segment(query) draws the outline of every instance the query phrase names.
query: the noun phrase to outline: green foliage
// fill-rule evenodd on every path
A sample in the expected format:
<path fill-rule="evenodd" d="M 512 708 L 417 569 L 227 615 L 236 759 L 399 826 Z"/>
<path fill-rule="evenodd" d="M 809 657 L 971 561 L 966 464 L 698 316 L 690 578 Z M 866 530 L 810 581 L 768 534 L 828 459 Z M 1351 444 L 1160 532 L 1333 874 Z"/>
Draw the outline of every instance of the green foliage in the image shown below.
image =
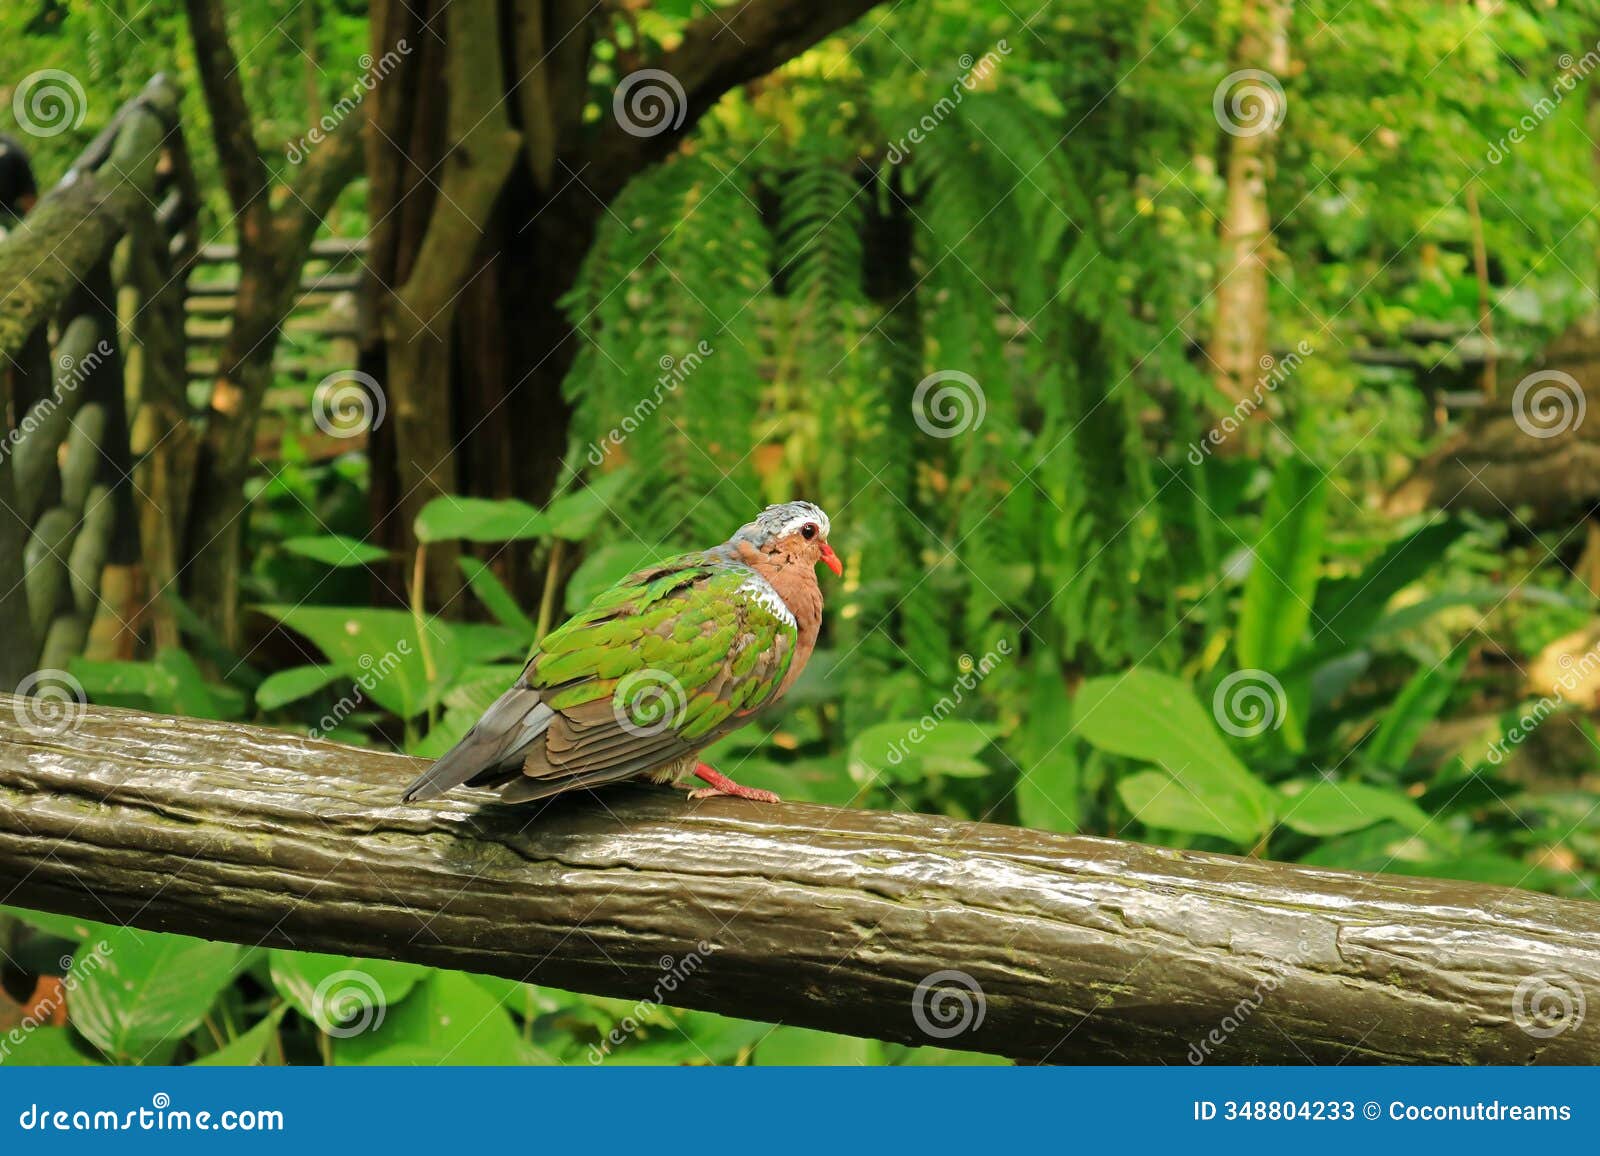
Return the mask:
<path fill-rule="evenodd" d="M 1597 242 L 1590 100 L 1565 99 L 1515 146 L 1501 145 L 1560 78 L 1552 62 L 1600 39 L 1600 5 L 1294 4 L 1286 117 L 1265 175 L 1271 347 L 1311 350 L 1216 453 L 1206 439 L 1231 409 L 1211 385 L 1227 145 L 1211 110 L 1215 85 L 1235 67 L 1238 5 L 1054 3 L 1027 17 L 983 0 L 931 0 L 915 10 L 887 8 L 711 109 L 687 142 L 610 204 L 566 305 L 580 352 L 564 387 L 575 417 L 558 495 L 547 503 L 442 496 L 416 522 L 423 543 L 462 542 L 465 591 L 440 617 L 407 610 L 397 560 L 369 541 L 367 463 L 359 452 L 314 462 L 300 384 L 283 379 L 281 450 L 249 483 L 251 560 L 243 594 L 271 633 L 245 653 L 229 653 L 182 612 L 189 650 L 70 665 L 91 700 L 442 754 L 512 680 L 534 642 L 627 573 L 722 538 L 767 502 L 805 496 L 829 509 L 846 579 L 822 578 L 828 610 L 822 645 L 782 712 L 717 743 L 707 759 L 794 800 L 936 813 L 1303 861 L 1584 893 L 1600 878 L 1600 821 L 1592 811 L 1594 731 L 1578 703 L 1557 702 L 1539 737 L 1571 733 L 1574 764 L 1502 765 L 1535 695 L 1526 678 L 1544 647 L 1595 624 L 1587 564 L 1564 534 L 1435 511 L 1397 523 L 1383 498 L 1430 444 L 1419 372 L 1350 356 L 1375 346 L 1455 371 L 1487 297 L 1506 374 L 1591 307 Z M 74 949 L 113 936 L 116 968 L 72 998 L 71 1027 L 38 1027 L 6 1062 L 359 1063 L 932 1063 L 973 1059 L 378 961 L 255 952 L 22 912 L 37 943 Z M 0 15 L 0 77 L 67 66 L 91 93 L 82 127 L 31 143 L 49 181 L 152 70 L 175 66 L 186 79 L 185 125 L 205 123 L 178 5 L 72 5 L 58 27 L 29 31 L 27 11 Z M 671 3 L 613 14 L 591 94 L 602 117 L 625 52 L 649 60 L 702 5 Z M 273 175 L 312 111 L 298 69 L 244 70 Z M 308 46 L 323 61 L 353 61 L 367 46 L 361 6 L 313 4 Z M 288 0 L 228 7 L 239 43 L 308 35 Z M 206 132 L 189 132 L 213 217 L 227 219 Z M 333 1015 L 316 992 L 346 971 L 366 977 Z M 518 604 L 528 568 L 551 581 L 542 606 Z M 1481 286 L 1472 255 L 1480 230 L 1491 268 Z M 325 99 L 341 75 L 331 67 L 309 75 Z"/>

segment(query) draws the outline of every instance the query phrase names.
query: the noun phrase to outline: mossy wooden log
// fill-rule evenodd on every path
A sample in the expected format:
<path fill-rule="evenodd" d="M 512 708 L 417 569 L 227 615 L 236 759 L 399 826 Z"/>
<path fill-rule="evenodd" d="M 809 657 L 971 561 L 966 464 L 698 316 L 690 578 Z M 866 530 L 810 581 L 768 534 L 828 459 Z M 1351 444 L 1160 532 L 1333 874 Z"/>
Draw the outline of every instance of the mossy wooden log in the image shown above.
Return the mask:
<path fill-rule="evenodd" d="M 245 943 L 410 960 L 625 998 L 650 998 L 667 958 L 698 952 L 704 961 L 669 1002 L 764 1020 L 1051 1062 L 1394 1062 L 1593 1063 L 1600 1059 L 1600 1015 L 1548 1018 L 1564 992 L 1569 1013 L 1600 993 L 1600 905 L 1475 884 L 1350 873 L 916 815 L 716 799 L 692 803 L 669 789 L 621 788 L 518 809 L 467 793 L 419 807 L 396 803 L 420 761 L 256 728 L 87 707 L 68 726 L 31 724 L 37 702 L 0 695 L 0 902 Z"/>
<path fill-rule="evenodd" d="M 15 432 L 14 473 L 21 517 L 30 522 L 60 497 L 59 454 L 61 444 L 70 434 L 73 418 L 85 400 L 86 365 L 91 369 L 102 355 L 104 334 L 94 319 L 80 315 L 66 325 L 54 352 L 55 376 L 50 396 L 38 400 L 23 416 Z"/>
<path fill-rule="evenodd" d="M 0 247 L 0 284 L 9 288 L 0 305 L 0 355 L 14 356 L 37 329 L 53 317 L 65 299 L 108 254 L 137 206 L 145 204 L 155 189 L 157 162 L 179 99 L 173 85 L 159 77 L 118 114 L 114 141 L 102 150 L 86 153 L 93 165 L 81 159 L 68 178 L 45 195 L 20 227 Z"/>

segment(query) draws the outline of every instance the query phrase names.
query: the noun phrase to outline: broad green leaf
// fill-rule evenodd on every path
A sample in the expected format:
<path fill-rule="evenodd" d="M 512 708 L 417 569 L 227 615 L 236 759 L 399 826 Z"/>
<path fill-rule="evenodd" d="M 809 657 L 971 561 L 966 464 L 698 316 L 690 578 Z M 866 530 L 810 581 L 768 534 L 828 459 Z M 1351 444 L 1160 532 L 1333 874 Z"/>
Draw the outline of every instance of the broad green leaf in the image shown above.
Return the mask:
<path fill-rule="evenodd" d="M 92 660 L 76 657 L 68 663 L 69 672 L 78 681 L 91 701 L 107 705 L 155 710 L 164 713 L 172 713 L 175 707 L 177 680 L 173 673 L 152 661 Z"/>
<path fill-rule="evenodd" d="M 334 567 L 351 567 L 365 565 L 385 559 L 389 555 L 383 549 L 362 541 L 339 534 L 291 537 L 283 541 L 282 548 L 289 552 Z"/>
<path fill-rule="evenodd" d="M 1264 507 L 1262 535 L 1254 545 L 1254 562 L 1245 583 L 1235 646 L 1239 666 L 1277 672 L 1284 670 L 1306 632 L 1316 591 L 1326 521 L 1326 492 L 1323 474 L 1314 464 L 1298 456 L 1280 466 Z"/>
<path fill-rule="evenodd" d="M 863 1066 L 869 1063 L 870 1041 L 861 1038 L 790 1026 L 781 1026 L 774 1029 L 762 1039 L 755 1049 L 755 1063 L 762 1065 L 785 1066 Z"/>
<path fill-rule="evenodd" d="M 288 1005 L 279 1005 L 263 1019 L 245 1032 L 219 1049 L 195 1061 L 192 1066 L 254 1066 L 260 1064 L 270 1045 Z"/>
<path fill-rule="evenodd" d="M 463 540 L 494 543 L 544 537 L 550 534 L 549 521 L 543 513 L 529 504 L 516 499 L 493 500 L 444 494 L 430 501 L 417 515 L 414 529 L 419 541 L 425 543 L 447 540 Z"/>
<path fill-rule="evenodd" d="M 20 1041 L 12 1042 L 4 1033 L 0 1033 L 0 1066 L 21 1067 L 67 1067 L 96 1066 L 101 1062 L 85 1055 L 74 1045 L 74 1033 L 67 1027 L 39 1026 L 28 1030 L 18 1029 Z"/>
<path fill-rule="evenodd" d="M 1244 845 L 1256 841 L 1272 827 L 1274 793 L 1238 760 L 1219 733 L 1213 719 L 1201 708 L 1187 682 L 1157 672 L 1135 669 L 1121 675 L 1085 680 L 1076 697 L 1074 731 L 1094 745 L 1110 753 L 1157 764 L 1206 805 L 1209 820 L 1220 834 Z"/>
<path fill-rule="evenodd" d="M 260 611 L 312 641 L 341 672 L 359 685 L 367 698 L 401 717 L 414 717 L 428 708 L 429 684 L 413 618 L 406 610 L 270 605 L 259 607 Z M 447 681 L 460 667 L 446 625 L 430 621 L 430 640 L 441 681 Z"/>
<path fill-rule="evenodd" d="M 1073 834 L 1080 829 L 1079 812 L 1081 804 L 1079 796 L 1080 766 L 1069 739 L 1039 759 L 1020 759 L 1021 772 L 1015 791 L 1019 819 L 1026 827 Z"/>
<path fill-rule="evenodd" d="M 87 1038 L 108 1053 L 122 1059 L 141 1060 L 160 1045 L 178 1039 L 199 1025 L 222 990 L 232 982 L 244 949 L 232 944 L 214 943 L 179 935 L 113 928 L 103 938 L 105 949 L 89 957 L 75 959 L 73 973 L 78 982 L 68 1001 L 72 1024 Z"/>
<path fill-rule="evenodd" d="M 941 721 L 927 717 L 880 723 L 866 729 L 851 744 L 849 761 L 850 775 L 859 782 L 869 783 L 882 776 L 894 781 L 919 781 L 931 773 L 965 776 L 987 773 L 988 768 L 974 759 L 992 742 L 993 729 L 969 721 L 952 719 Z"/>
<path fill-rule="evenodd" d="M 582 541 L 589 537 L 602 519 L 611 513 L 610 507 L 629 478 L 624 470 L 595 477 L 585 488 L 567 493 L 551 501 L 545 511 L 550 535 L 569 541 Z"/>
<path fill-rule="evenodd" d="M 1408 797 L 1390 789 L 1357 782 L 1338 782 L 1321 779 L 1298 779 L 1282 784 L 1280 822 L 1298 832 L 1318 836 L 1338 835 L 1362 829 L 1384 820 L 1394 821 L 1413 833 L 1421 833 L 1432 825 L 1430 817 Z"/>
<path fill-rule="evenodd" d="M 520 637 L 531 643 L 536 630 L 536 624 L 518 606 L 515 599 L 486 562 L 468 556 L 458 558 L 458 564 L 474 593 L 501 625 L 517 633 Z"/>
<path fill-rule="evenodd" d="M 8 915 L 43 932 L 78 943 L 88 940 L 97 941 L 117 926 L 77 917 L 10 907 L 0 906 L 0 914 Z"/>
<path fill-rule="evenodd" d="M 316 1024 L 320 1030 L 336 1035 L 357 1023 L 369 1023 L 405 998 L 415 985 L 429 975 L 429 968 L 409 963 L 273 949 L 269 953 L 269 970 L 275 988 L 296 1010 Z"/>
<path fill-rule="evenodd" d="M 186 716 L 220 720 L 231 720 L 243 717 L 246 707 L 244 693 L 228 685 L 208 682 L 191 655 L 183 649 L 170 648 L 160 652 L 154 661 L 173 677 L 172 711 Z"/>
<path fill-rule="evenodd" d="M 342 676 L 339 667 L 328 665 L 308 665 L 289 668 L 269 675 L 255 691 L 256 706 L 261 711 L 271 711 L 320 691 Z"/>
<path fill-rule="evenodd" d="M 1058 720 L 1066 690 L 1054 661 L 1041 662 L 1030 675 L 1030 691 L 1024 725 L 1006 746 L 1020 770 L 1015 795 L 1020 821 L 1030 828 L 1070 833 L 1079 831 L 1081 820 L 1081 771 L 1077 739 L 1065 733 Z"/>
<path fill-rule="evenodd" d="M 1473 648 L 1462 643 L 1442 663 L 1419 670 L 1408 682 L 1398 695 L 1363 753 L 1376 766 L 1397 771 L 1402 769 L 1424 730 L 1439 714 L 1464 670 Z"/>
<path fill-rule="evenodd" d="M 334 1039 L 335 1063 L 375 1065 L 505 1065 L 523 1063 L 529 1056 L 506 1008 L 468 975 L 452 972 L 434 972 L 398 1005 L 389 1007 L 360 1034 Z"/>
<path fill-rule="evenodd" d="M 505 627 L 484 623 L 446 623 L 435 620 L 432 624 L 432 629 L 449 634 L 461 665 L 480 665 L 511 657 L 521 658 L 527 653 L 530 637 Z"/>
<path fill-rule="evenodd" d="M 1251 844 L 1259 838 L 1256 813 L 1241 801 L 1221 793 L 1200 794 L 1184 780 L 1158 770 L 1143 770 L 1120 776 L 1115 784 L 1118 796 L 1136 820 L 1149 827 L 1218 836 L 1241 845 Z"/>
<path fill-rule="evenodd" d="M 963 1067 L 990 1066 L 1011 1066 L 1012 1061 L 1002 1057 L 981 1053 L 953 1050 L 930 1046 L 914 1047 L 878 1042 L 882 1062 L 895 1066 L 918 1067 L 958 1066 Z"/>

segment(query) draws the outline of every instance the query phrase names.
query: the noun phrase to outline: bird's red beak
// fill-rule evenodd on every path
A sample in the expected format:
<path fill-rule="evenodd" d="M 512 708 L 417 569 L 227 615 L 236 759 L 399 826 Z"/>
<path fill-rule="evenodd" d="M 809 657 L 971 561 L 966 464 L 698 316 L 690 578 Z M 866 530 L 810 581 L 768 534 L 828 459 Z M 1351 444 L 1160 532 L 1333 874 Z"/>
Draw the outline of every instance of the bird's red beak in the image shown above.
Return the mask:
<path fill-rule="evenodd" d="M 842 576 L 842 563 L 828 544 L 824 542 L 819 546 L 820 560 L 837 576 Z"/>

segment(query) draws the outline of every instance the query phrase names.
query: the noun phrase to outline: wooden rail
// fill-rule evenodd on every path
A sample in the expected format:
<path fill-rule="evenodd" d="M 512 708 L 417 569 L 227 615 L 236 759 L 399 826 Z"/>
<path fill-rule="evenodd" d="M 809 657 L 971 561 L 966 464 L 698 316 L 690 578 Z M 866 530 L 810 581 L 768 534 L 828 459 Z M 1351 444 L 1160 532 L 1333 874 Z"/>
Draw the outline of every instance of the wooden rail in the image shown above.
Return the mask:
<path fill-rule="evenodd" d="M 0 618 L 9 634 L 0 650 L 0 686 L 17 687 L 39 668 L 58 668 L 85 651 L 98 617 L 104 648 L 116 646 L 128 620 L 136 616 L 141 523 L 148 535 L 178 515 L 162 505 L 163 481 L 183 443 L 162 433 L 185 418 L 182 315 L 169 307 L 181 294 L 186 261 L 199 246 L 194 224 L 198 201 L 178 119 L 180 93 L 169 77 L 158 76 L 121 108 L 0 249 L 0 451 Z"/>
<path fill-rule="evenodd" d="M 396 802 L 419 761 L 260 729 L 70 704 L 65 716 L 29 699 L 0 696 L 0 902 L 246 943 L 409 960 L 615 996 L 648 998 L 661 975 L 661 958 L 699 950 L 706 961 L 671 996 L 683 1006 L 912 1043 L 932 1043 L 1048 1062 L 1284 1062 L 1593 1063 L 1600 1059 L 1600 905 L 1466 883 L 1349 873 L 923 816 L 719 799 L 690 804 L 675 791 L 624 788 L 532 808 L 508 808 L 469 794 L 415 807 Z"/>

